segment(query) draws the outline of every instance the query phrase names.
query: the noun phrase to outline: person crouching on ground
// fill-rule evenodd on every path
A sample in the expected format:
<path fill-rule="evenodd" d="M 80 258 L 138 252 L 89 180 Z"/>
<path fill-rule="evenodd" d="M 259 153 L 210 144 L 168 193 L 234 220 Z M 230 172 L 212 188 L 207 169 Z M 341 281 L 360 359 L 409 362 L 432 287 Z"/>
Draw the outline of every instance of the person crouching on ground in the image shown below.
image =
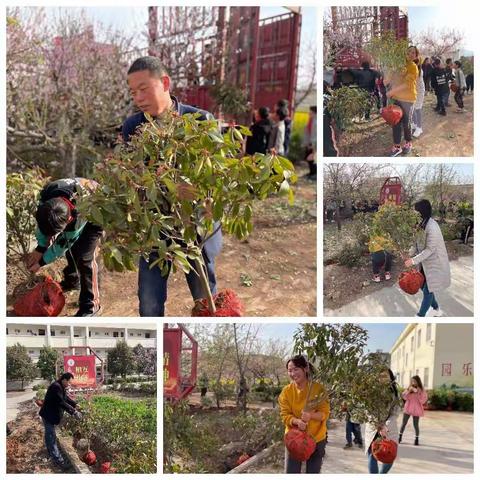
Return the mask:
<path fill-rule="evenodd" d="M 389 155 L 393 157 L 403 154 L 410 154 L 412 146 L 412 125 L 413 107 L 417 96 L 416 85 L 418 74 L 418 68 L 414 61 L 420 55 L 416 46 L 410 46 L 407 51 L 406 58 L 406 64 L 403 72 L 392 79 L 392 87 L 387 93 L 387 97 L 393 99 L 395 104 L 401 108 L 403 113 L 401 121 L 392 127 L 394 144 Z M 402 128 L 405 142 L 403 147 L 401 146 L 402 132 Z"/>
<path fill-rule="evenodd" d="M 378 381 L 385 385 L 385 387 L 390 389 L 392 398 L 391 403 L 388 407 L 389 413 L 388 417 L 384 423 L 380 425 L 372 423 L 367 423 L 365 431 L 365 452 L 368 457 L 368 470 L 370 474 L 387 474 L 394 464 L 382 464 L 379 472 L 378 462 L 373 455 L 372 450 L 372 446 L 373 442 L 381 437 L 396 441 L 398 434 L 397 419 L 400 409 L 398 405 L 399 396 L 394 374 L 388 367 L 380 375 Z"/>
<path fill-rule="evenodd" d="M 59 424 L 63 416 L 63 412 L 65 411 L 77 419 L 81 419 L 82 415 L 75 401 L 70 398 L 67 394 L 67 389 L 74 377 L 72 373 L 67 372 L 62 374 L 59 379 L 55 381 L 48 387 L 43 404 L 39 412 L 43 422 L 45 430 L 45 444 L 49 456 L 55 464 L 63 470 L 67 470 L 71 468 L 70 464 L 63 457 L 58 447 L 56 437 L 55 426 Z"/>
<path fill-rule="evenodd" d="M 286 367 L 291 383 L 283 388 L 278 400 L 282 422 L 285 426 L 285 434 L 292 428 L 297 428 L 302 431 L 307 431 L 315 440 L 317 444 L 316 449 L 306 463 L 306 473 L 320 473 L 326 446 L 327 428 L 327 422 L 330 412 L 330 407 L 324 386 L 312 380 L 313 366 L 301 355 L 296 355 L 287 361 Z M 302 463 L 290 457 L 288 450 L 285 449 L 285 473 L 301 473 Z"/>
<path fill-rule="evenodd" d="M 423 387 L 422 381 L 418 375 L 416 375 L 411 378 L 410 386 L 402 392 L 402 397 L 405 402 L 404 409 L 403 419 L 398 440 L 398 444 L 402 442 L 402 437 L 410 417 L 411 415 L 413 418 L 413 423 L 415 431 L 415 438 L 414 445 L 419 446 L 419 418 L 424 416 L 424 405 L 426 404 L 428 397 Z"/>
<path fill-rule="evenodd" d="M 373 275 L 372 279 L 375 283 L 379 283 L 381 280 L 380 273 L 383 266 L 384 269 L 385 280 L 390 280 L 391 278 L 392 254 L 387 250 L 389 247 L 389 242 L 384 237 L 376 235 L 371 237 L 368 245 L 371 257 L 372 263 Z"/>
<path fill-rule="evenodd" d="M 103 231 L 101 227 L 87 221 L 79 216 L 75 206 L 76 196 L 83 190 L 95 189 L 97 184 L 93 181 L 82 178 L 68 178 L 51 182 L 44 187 L 40 194 L 40 201 L 36 212 L 37 232 L 36 230 L 37 248 L 26 257 L 27 268 L 34 274 L 42 267 L 51 263 L 61 256 L 66 255 L 67 265 L 63 271 L 64 278 L 61 284 L 62 289 L 66 291 L 80 288 L 79 308 L 75 316 L 81 317 L 96 316 L 100 313 L 100 302 L 97 258 Z"/>
<path fill-rule="evenodd" d="M 424 285 L 422 286 L 423 298 L 421 306 L 416 316 L 425 317 L 430 307 L 433 309 L 433 316 L 444 316 L 435 297 L 435 293 L 443 290 L 449 287 L 451 282 L 450 266 L 447 252 L 442 232 L 438 224 L 432 217 L 432 206 L 428 200 L 424 199 L 417 202 L 414 206 L 415 210 L 421 214 L 421 221 L 419 225 L 419 232 L 426 234 L 418 236 L 415 244 L 410 251 L 410 255 L 416 255 L 405 260 L 405 266 L 409 268 L 416 265 L 421 265 L 421 271 L 425 277 Z"/>

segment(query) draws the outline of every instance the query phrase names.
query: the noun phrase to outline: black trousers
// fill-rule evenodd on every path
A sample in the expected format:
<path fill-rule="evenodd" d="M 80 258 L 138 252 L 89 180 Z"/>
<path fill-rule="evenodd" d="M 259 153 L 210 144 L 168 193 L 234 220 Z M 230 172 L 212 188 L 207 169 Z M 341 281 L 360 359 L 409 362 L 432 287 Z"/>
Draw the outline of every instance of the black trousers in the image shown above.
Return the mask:
<path fill-rule="evenodd" d="M 403 434 L 404 431 L 411 415 L 404 413 L 403 418 L 402 424 L 400 430 L 400 434 Z M 413 422 L 416 436 L 418 437 L 419 435 L 419 417 L 417 416 L 413 416 Z"/>
<path fill-rule="evenodd" d="M 100 308 L 98 266 L 97 259 L 101 238 L 103 234 L 102 228 L 89 222 L 85 226 L 79 238 L 66 253 L 67 265 L 63 271 L 65 283 L 70 284 L 80 283 L 79 311 L 83 313 L 92 313 Z"/>

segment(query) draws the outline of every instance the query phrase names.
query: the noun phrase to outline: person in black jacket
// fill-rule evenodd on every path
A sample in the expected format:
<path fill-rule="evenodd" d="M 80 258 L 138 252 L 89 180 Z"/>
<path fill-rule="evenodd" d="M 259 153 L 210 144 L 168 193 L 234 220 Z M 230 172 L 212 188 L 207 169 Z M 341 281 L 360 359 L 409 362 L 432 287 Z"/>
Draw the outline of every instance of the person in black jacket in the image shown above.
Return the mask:
<path fill-rule="evenodd" d="M 356 82 L 359 88 L 365 90 L 370 96 L 372 100 L 375 92 L 375 80 L 379 77 L 379 73 L 371 68 L 369 61 L 364 61 L 361 66 L 363 66 L 361 70 L 355 72 Z M 370 119 L 371 104 L 370 103 L 365 112 L 365 119 L 368 120 Z"/>
<path fill-rule="evenodd" d="M 45 443 L 49 456 L 55 464 L 64 470 L 68 470 L 70 466 L 63 457 L 58 447 L 56 439 L 55 426 L 59 424 L 63 416 L 63 412 L 66 411 L 71 415 L 78 419 L 83 418 L 75 401 L 68 397 L 66 390 L 74 377 L 72 373 L 66 372 L 61 375 L 61 377 L 50 385 L 46 393 L 44 401 L 39 413 L 42 418 L 45 429 Z"/>
<path fill-rule="evenodd" d="M 249 155 L 253 155 L 256 153 L 266 154 L 270 133 L 272 129 L 272 123 L 269 117 L 269 111 L 268 107 L 260 107 L 255 113 L 255 122 L 251 125 L 250 130 L 252 134 L 251 136 L 247 137 L 246 144 L 246 153 Z"/>
<path fill-rule="evenodd" d="M 431 79 L 433 70 L 433 66 L 432 65 L 429 57 L 426 57 L 423 62 L 422 65 L 422 70 L 425 87 L 425 92 L 430 92 L 432 88 L 431 85 Z"/>
<path fill-rule="evenodd" d="M 431 85 L 435 92 L 437 99 L 437 104 L 434 110 L 438 113 L 444 116 L 446 115 L 446 110 L 445 108 L 447 103 L 449 92 L 448 74 L 444 67 L 442 69 L 441 60 L 437 58 L 433 61 L 434 68 L 431 79 Z"/>

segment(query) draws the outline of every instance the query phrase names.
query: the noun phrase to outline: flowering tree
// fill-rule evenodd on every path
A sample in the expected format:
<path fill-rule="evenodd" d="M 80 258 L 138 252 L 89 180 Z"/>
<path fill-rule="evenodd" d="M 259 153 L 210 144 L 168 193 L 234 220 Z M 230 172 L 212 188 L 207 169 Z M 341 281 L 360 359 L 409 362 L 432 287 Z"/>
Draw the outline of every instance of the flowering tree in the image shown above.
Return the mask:
<path fill-rule="evenodd" d="M 76 16 L 62 12 L 55 19 L 47 18 L 45 11 L 37 8 L 27 9 L 16 8 L 7 10 L 7 100 L 8 164 L 12 167 L 36 164 L 43 164 L 50 171 L 56 167 L 63 176 L 75 176 L 80 159 L 86 162 L 99 157 L 102 146 L 109 145 L 115 141 L 118 128 L 129 111 L 130 101 L 125 83 L 127 64 L 125 53 L 132 49 L 130 39 L 121 34 L 106 30 L 100 42 L 94 35 L 94 26 L 83 16 Z"/>

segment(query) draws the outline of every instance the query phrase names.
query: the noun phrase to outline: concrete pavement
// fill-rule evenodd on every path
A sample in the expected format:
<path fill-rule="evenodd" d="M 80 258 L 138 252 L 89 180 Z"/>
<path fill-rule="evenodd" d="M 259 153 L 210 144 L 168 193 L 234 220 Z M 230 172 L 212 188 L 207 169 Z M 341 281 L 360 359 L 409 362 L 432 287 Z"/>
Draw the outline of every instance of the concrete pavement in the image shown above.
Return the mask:
<path fill-rule="evenodd" d="M 414 296 L 404 293 L 396 282 L 393 286 L 384 288 L 335 310 L 325 309 L 324 315 L 331 317 L 367 316 L 374 317 L 414 317 L 418 311 L 422 298 L 421 291 Z M 450 262 L 452 283 L 448 289 L 436 295 L 441 310 L 449 317 L 473 317 L 474 280 L 473 267 L 473 256 L 464 256 Z"/>
<path fill-rule="evenodd" d="M 34 398 L 36 394 L 33 390 L 29 389 L 25 391 L 11 391 L 7 392 L 7 399 L 6 403 L 7 413 L 7 422 L 14 420 L 19 412 L 18 405 L 20 403 Z"/>

